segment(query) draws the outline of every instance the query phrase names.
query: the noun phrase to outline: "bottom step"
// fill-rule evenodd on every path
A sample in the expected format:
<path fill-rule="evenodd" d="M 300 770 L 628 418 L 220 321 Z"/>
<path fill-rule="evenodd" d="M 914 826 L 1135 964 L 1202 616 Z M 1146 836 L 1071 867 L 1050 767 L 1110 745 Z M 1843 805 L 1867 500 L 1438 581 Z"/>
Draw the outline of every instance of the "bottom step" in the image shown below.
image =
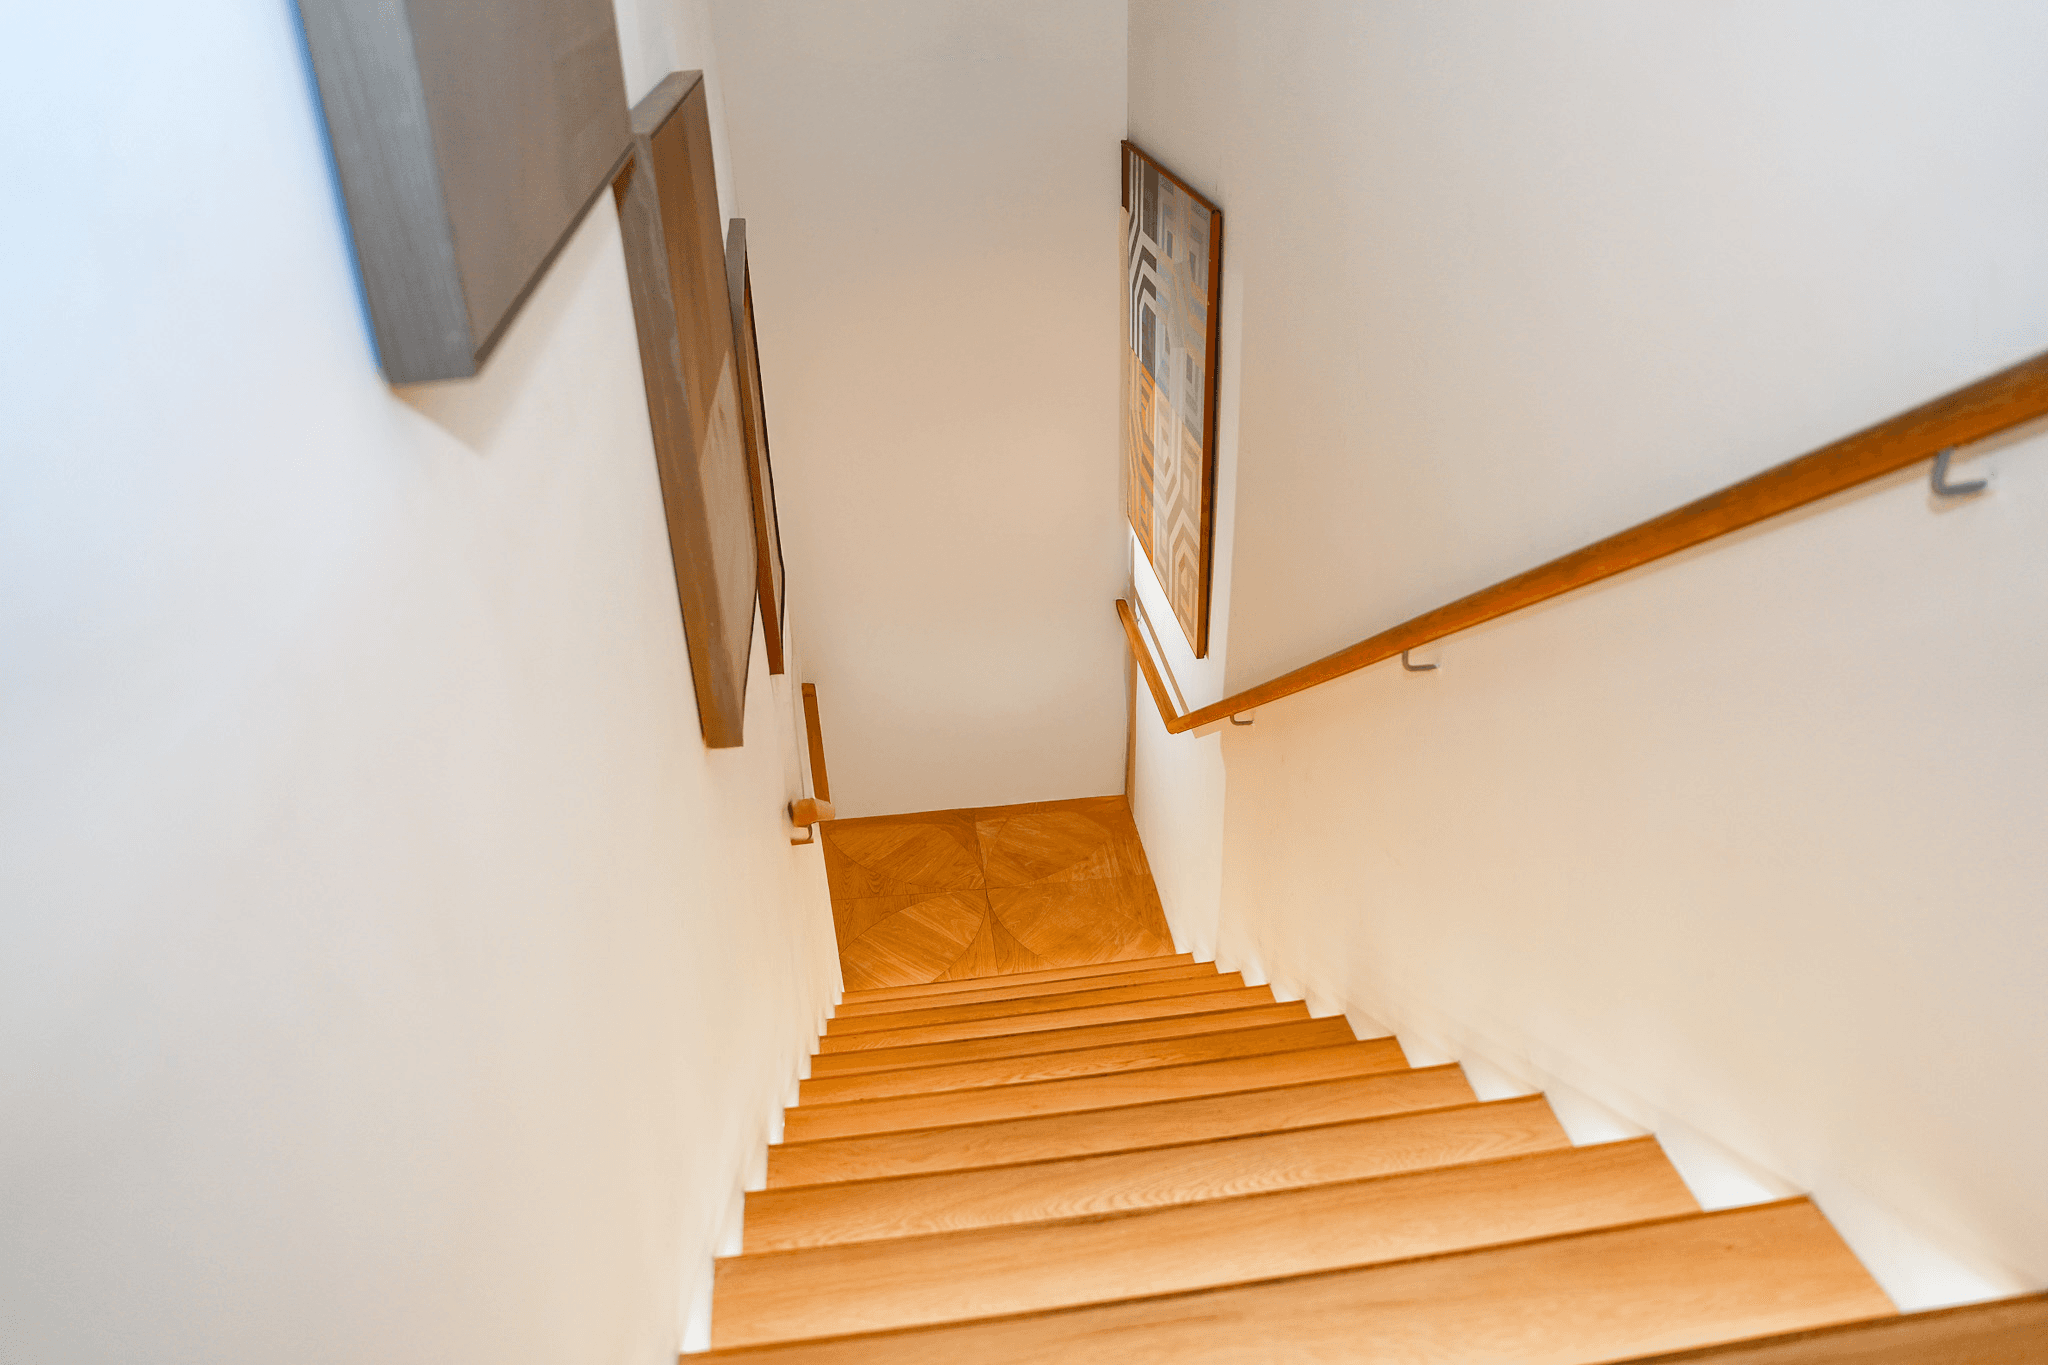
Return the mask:
<path fill-rule="evenodd" d="M 903 1328 L 1160 1295 L 1465 1250 L 1696 1212 L 1697 1204 L 1653 1139 L 1643 1138 L 1464 1165 L 1084 1219 L 734 1257 L 719 1261 L 712 1340 L 720 1346 Z"/>
<path fill-rule="evenodd" d="M 1582 1365 L 1887 1315 L 1892 1306 L 1810 1202 L 1795 1200 L 1436 1257 L 1082 1308 L 920 1329 L 716 1351 L 709 1358 L 837 1365 L 886 1361 L 893 1365 L 1023 1365 L 1049 1361 L 1139 1365 L 1239 1365 L 1278 1359 L 1344 1360 L 1365 1365 Z"/>
<path fill-rule="evenodd" d="M 1622 1365 L 2035 1365 L 2048 1360 L 2048 1294 L 2033 1295 L 1888 1318 L 1636 1359 Z"/>

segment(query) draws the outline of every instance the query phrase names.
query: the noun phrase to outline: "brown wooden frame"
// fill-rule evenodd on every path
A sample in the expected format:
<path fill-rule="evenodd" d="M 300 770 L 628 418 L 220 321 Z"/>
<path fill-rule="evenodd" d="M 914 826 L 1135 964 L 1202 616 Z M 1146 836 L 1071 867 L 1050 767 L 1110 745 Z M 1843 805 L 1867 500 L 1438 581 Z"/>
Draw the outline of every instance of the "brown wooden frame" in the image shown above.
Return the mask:
<path fill-rule="evenodd" d="M 741 746 L 757 581 L 753 510 L 746 460 L 705 87 L 699 71 L 670 74 L 632 113 L 633 152 L 615 187 L 659 477 L 702 734 L 709 748 Z"/>
<path fill-rule="evenodd" d="M 406 4 L 365 4 L 350 0 L 298 0 L 381 366 L 393 385 L 477 374 L 584 215 L 618 171 L 631 137 L 615 16 L 607 0 L 507 0 L 484 7 L 461 0 L 411 0 Z"/>
<path fill-rule="evenodd" d="M 1202 490 L 1200 562 L 1196 631 L 1191 643 L 1196 658 L 1207 657 L 1213 576 L 1215 505 L 1217 466 L 1221 268 L 1224 244 L 1224 223 L 1221 209 L 1136 144 L 1126 139 L 1121 142 L 1121 189 L 1123 209 L 1130 210 L 1131 159 L 1143 161 L 1210 214 L 1210 247 L 1204 385 L 1204 429 L 1202 437 Z M 1128 519 L 1130 490 L 1126 490 Z"/>
<path fill-rule="evenodd" d="M 745 442 L 752 499 L 757 565 L 757 590 L 770 674 L 784 674 L 785 583 L 752 298 L 745 220 L 736 218 L 728 224 L 725 257 L 742 412 L 742 434 Z"/>
<path fill-rule="evenodd" d="M 1742 529 L 1931 458 L 1943 450 L 1973 443 L 2048 415 L 2048 351 L 1862 431 L 1395 626 L 1330 655 L 1184 715 L 1176 715 L 1125 601 L 1116 602 L 1129 642 L 1169 732 L 1180 734 L 1295 694 L 1434 641 Z"/>

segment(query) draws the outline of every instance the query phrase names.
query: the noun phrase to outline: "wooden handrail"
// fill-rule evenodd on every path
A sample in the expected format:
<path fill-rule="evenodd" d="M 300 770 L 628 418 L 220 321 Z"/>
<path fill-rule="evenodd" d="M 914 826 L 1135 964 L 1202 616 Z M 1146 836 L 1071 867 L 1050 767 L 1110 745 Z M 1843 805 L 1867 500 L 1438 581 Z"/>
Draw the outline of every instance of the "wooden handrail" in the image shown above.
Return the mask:
<path fill-rule="evenodd" d="M 1129 604 L 1125 599 L 1119 598 L 1115 603 L 1117 612 L 1125 630 L 1131 651 L 1148 685 L 1160 714 L 1170 730 L 1177 732 L 1181 727 L 1177 725 L 1174 703 L 1170 697 L 1150 649 L 1145 644 Z"/>
<path fill-rule="evenodd" d="M 1184 715 L 1176 715 L 1125 601 L 1116 606 L 1168 732 L 1182 733 L 1273 702 L 1421 646 L 1788 512 L 1932 457 L 1945 449 L 1969 444 L 2048 415 L 2048 351 L 1998 373 L 1628 529 L 1413 618 L 1316 661 Z"/>
<path fill-rule="evenodd" d="M 837 817 L 831 802 L 816 689 L 814 684 L 806 683 L 800 687 L 814 796 L 793 801 L 787 811 L 793 827 L 804 830 L 804 838 L 790 837 L 794 846 L 815 843 L 819 835 L 814 826 Z"/>
<path fill-rule="evenodd" d="M 814 684 L 806 683 L 801 686 L 802 704 L 805 718 L 808 750 L 810 759 L 813 790 L 817 801 L 830 803 L 830 789 L 825 759 L 817 692 Z"/>

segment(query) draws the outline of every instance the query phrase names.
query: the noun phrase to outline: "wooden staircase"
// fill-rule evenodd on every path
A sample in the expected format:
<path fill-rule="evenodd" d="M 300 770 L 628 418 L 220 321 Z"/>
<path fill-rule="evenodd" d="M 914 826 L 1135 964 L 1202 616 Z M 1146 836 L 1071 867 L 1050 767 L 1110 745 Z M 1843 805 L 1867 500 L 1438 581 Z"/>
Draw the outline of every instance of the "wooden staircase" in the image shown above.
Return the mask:
<path fill-rule="evenodd" d="M 1349 1028 L 1184 955 L 848 992 L 768 1162 L 767 1189 L 746 1196 L 743 1253 L 718 1262 L 710 1356 L 781 1362 L 1163 1362 L 1332 1361 L 1535 1365 L 1661 1359 L 1760 1365 L 1936 1360 L 1973 1365 L 2048 1360 L 2048 1298 L 1902 1317 L 1813 1205 L 1803 1199 L 1704 1213 L 1652 1137 L 1575 1148 L 1541 1096 L 1479 1102 L 1457 1066 L 1411 1068 L 1394 1039 L 1355 1040 Z"/>

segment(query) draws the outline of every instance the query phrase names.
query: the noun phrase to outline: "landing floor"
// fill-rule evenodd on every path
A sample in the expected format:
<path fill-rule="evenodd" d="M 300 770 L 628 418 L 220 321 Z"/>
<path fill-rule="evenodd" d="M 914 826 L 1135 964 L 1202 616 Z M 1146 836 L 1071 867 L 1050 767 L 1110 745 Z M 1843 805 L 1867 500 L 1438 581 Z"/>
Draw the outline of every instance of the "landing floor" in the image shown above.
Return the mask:
<path fill-rule="evenodd" d="M 999 807 L 838 820 L 821 826 L 845 988 L 855 990 L 1168 955 L 1175 951 L 1135 826 L 1122 795 Z"/>

